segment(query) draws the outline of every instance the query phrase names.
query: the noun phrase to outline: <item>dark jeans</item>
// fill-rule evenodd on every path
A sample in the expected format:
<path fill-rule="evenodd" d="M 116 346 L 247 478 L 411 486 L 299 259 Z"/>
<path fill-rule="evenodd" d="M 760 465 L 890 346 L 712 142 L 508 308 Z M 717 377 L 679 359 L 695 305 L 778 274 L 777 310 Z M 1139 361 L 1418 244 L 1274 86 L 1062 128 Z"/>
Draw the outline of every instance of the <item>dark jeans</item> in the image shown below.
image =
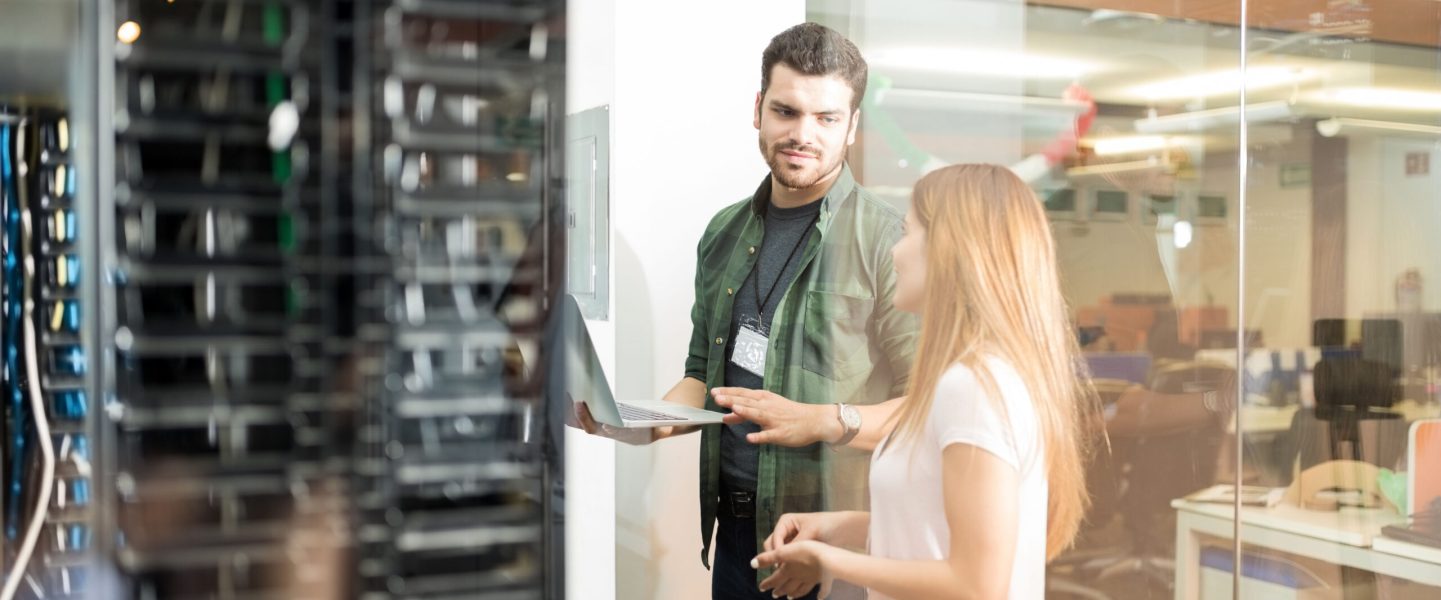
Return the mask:
<path fill-rule="evenodd" d="M 715 541 L 715 556 L 712 575 L 712 599 L 717 600 L 772 600 L 771 593 L 759 591 L 756 569 L 750 568 L 750 561 L 758 554 L 755 518 L 737 518 L 723 513 L 719 515 Z M 805 600 L 816 600 L 816 593 L 814 589 L 810 594 L 804 596 Z"/>

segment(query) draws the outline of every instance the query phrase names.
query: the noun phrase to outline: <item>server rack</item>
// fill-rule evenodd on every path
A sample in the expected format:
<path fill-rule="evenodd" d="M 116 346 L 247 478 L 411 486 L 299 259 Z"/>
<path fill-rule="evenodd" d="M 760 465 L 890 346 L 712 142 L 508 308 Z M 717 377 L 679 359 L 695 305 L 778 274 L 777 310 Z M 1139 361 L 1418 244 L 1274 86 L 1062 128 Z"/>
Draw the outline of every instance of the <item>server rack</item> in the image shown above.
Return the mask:
<path fill-rule="evenodd" d="M 533 234 L 543 237 L 542 218 L 555 185 L 557 138 L 550 137 L 560 95 L 559 51 L 551 33 L 559 24 L 553 4 L 483 3 L 448 0 L 400 0 L 371 5 L 373 27 L 357 53 L 371 59 L 369 107 L 373 136 L 358 153 L 371 162 L 376 186 L 362 246 L 379 267 L 364 288 L 377 299 L 368 332 L 388 342 L 381 352 L 383 369 L 368 414 L 384 445 L 373 448 L 375 469 L 364 505 L 366 572 L 384 576 L 367 579 L 367 594 L 473 598 L 484 592 L 507 598 L 539 598 L 543 572 L 543 412 L 539 395 L 505 360 L 525 347 L 539 351 L 546 264 L 524 259 Z"/>
<path fill-rule="evenodd" d="M 318 7 L 308 0 L 243 0 L 184 4 L 159 0 L 122 0 L 115 3 L 115 21 L 144 27 L 138 39 L 115 46 L 115 261 L 109 278 L 116 295 L 115 362 L 116 559 L 132 594 L 151 597 L 309 597 L 312 582 L 325 580 L 323 557 L 344 540 L 335 516 L 343 495 L 330 493 L 322 467 L 326 453 L 322 405 L 315 402 L 325 364 L 318 350 L 326 335 L 315 316 L 325 314 L 325 295 L 308 293 L 318 251 L 311 229 L 319 220 L 319 182 L 311 158 L 319 148 L 313 85 L 319 65 L 314 15 Z"/>
<path fill-rule="evenodd" d="M 23 122 L 28 146 L 8 161 L 25 171 L 26 195 L 0 193 L 19 227 L 13 236 L 21 278 L 4 277 L 5 301 L 20 299 L 19 321 L 0 326 L 34 351 L 36 368 L 5 378 L 7 391 L 40 394 L 50 433 L 7 397 L 5 434 L 29 441 L 0 446 L 7 484 L 19 473 L 24 494 L 0 500 L 7 527 L 43 523 L 39 544 L 25 557 L 7 540 L 3 568 L 17 567 L 16 598 L 554 598 L 563 591 L 555 489 L 560 455 L 544 402 L 548 310 L 564 279 L 562 204 L 563 3 L 554 1 L 410 0 L 73 0 L 60 3 L 80 44 L 61 63 L 33 67 L 68 71 L 67 89 L 41 104 L 24 86 L 46 78 L 23 65 L 10 88 L 0 82 L 0 121 Z M 52 11 L 33 0 L 0 0 L 0 6 Z"/>

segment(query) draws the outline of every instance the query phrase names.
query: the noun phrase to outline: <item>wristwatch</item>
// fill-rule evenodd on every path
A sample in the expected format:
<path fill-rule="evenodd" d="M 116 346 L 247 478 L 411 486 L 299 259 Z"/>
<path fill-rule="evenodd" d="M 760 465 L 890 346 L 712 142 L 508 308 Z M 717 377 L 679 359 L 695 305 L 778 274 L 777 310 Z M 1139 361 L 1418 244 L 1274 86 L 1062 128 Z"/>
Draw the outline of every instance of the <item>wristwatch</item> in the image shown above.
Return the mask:
<path fill-rule="evenodd" d="M 843 403 L 837 403 L 837 418 L 843 428 L 843 434 L 837 441 L 832 444 L 833 447 L 844 446 L 850 443 L 856 436 L 860 430 L 862 422 L 861 415 L 858 409 L 854 406 Z"/>

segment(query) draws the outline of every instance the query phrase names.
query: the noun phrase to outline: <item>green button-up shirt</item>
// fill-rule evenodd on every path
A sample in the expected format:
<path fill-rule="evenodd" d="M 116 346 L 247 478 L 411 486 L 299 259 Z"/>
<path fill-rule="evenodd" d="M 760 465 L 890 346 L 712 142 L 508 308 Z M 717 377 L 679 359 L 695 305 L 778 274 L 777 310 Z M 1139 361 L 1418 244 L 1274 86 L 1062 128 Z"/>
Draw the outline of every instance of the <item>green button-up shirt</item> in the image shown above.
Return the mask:
<path fill-rule="evenodd" d="M 812 404 L 872 404 L 904 394 L 909 375 L 917 333 L 917 317 L 897 310 L 891 302 L 896 286 L 890 249 L 901 236 L 902 214 L 857 185 L 847 165 L 823 199 L 814 235 L 809 237 L 797 276 L 784 295 L 772 320 L 764 379 L 766 389 L 794 401 Z M 721 210 L 711 221 L 698 247 L 691 339 L 685 375 L 705 382 L 707 389 L 724 386 L 726 337 L 730 335 L 734 295 L 754 265 L 764 234 L 764 212 L 770 203 L 771 181 L 768 176 L 752 197 Z M 782 513 L 865 509 L 869 453 L 816 444 L 799 448 L 760 446 L 757 488 L 757 540 L 765 540 Z M 720 424 L 703 427 L 700 471 L 701 491 L 702 562 L 707 564 L 718 504 L 720 469 Z M 717 410 L 713 398 L 707 396 L 707 408 Z"/>

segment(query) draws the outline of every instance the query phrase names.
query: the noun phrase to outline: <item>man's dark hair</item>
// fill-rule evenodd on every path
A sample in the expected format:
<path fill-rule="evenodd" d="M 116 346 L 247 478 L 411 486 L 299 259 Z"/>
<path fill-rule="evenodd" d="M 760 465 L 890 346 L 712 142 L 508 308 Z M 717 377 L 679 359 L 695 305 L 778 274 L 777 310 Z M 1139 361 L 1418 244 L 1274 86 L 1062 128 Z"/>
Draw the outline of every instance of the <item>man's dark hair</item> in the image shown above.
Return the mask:
<path fill-rule="evenodd" d="M 773 37 L 763 54 L 761 93 L 765 93 L 768 89 L 774 65 L 781 63 L 807 76 L 837 76 L 846 81 L 853 91 L 851 111 L 857 110 L 866 91 L 868 71 L 868 66 L 857 47 L 843 35 L 825 26 L 814 23 L 802 23 L 788 29 Z"/>

